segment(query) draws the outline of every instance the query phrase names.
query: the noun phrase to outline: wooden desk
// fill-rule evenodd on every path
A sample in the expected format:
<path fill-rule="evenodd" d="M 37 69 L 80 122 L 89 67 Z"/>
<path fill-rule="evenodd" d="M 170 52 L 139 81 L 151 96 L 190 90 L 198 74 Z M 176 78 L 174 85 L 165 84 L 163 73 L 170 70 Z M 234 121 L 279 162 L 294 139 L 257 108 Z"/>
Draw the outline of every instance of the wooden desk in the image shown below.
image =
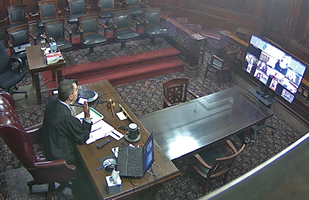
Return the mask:
<path fill-rule="evenodd" d="M 224 139 L 234 134 L 239 133 L 272 116 L 273 112 L 260 102 L 237 86 L 229 89 L 174 106 L 145 115 L 139 118 L 140 121 L 148 131 L 153 131 L 156 140 L 159 145 L 171 160 L 178 158 L 196 151 L 206 146 Z"/>
<path fill-rule="evenodd" d="M 39 104 L 42 102 L 40 85 L 39 78 L 39 72 L 47 71 L 48 70 L 52 70 L 53 77 L 53 81 L 57 80 L 56 79 L 55 74 L 55 69 L 57 72 L 57 77 L 58 83 L 60 82 L 62 78 L 62 74 L 61 69 L 65 64 L 65 60 L 60 60 L 60 61 L 54 64 L 48 65 L 46 63 L 46 59 L 45 59 L 41 50 L 41 45 L 33 45 L 35 46 L 26 47 L 26 53 L 30 72 L 32 73 L 33 85 L 35 86 L 36 90 L 37 100 Z"/>
<path fill-rule="evenodd" d="M 129 179 L 122 177 L 122 189 L 121 193 L 109 195 L 107 191 L 107 187 L 105 179 L 106 174 L 103 169 L 96 171 L 97 168 L 101 166 L 98 159 L 112 154 L 111 148 L 118 146 L 121 146 L 120 141 L 125 141 L 124 139 L 117 141 L 111 137 L 107 137 L 112 141 L 100 149 L 95 146 L 106 138 L 104 138 L 88 145 L 77 145 L 78 152 L 81 157 L 85 167 L 87 170 L 100 199 L 120 199 L 132 195 L 140 193 L 146 190 L 149 196 L 149 191 L 162 183 L 178 176 L 180 173 L 176 166 L 172 163 L 161 149 L 155 141 L 155 162 L 161 167 L 162 171 L 160 175 L 156 177 L 151 175 L 148 172 L 143 178 L 131 179 L 131 181 L 137 186 L 133 187 Z M 82 88 L 102 92 L 100 99 L 104 100 L 113 98 L 116 104 L 115 107 L 115 113 L 120 111 L 119 103 L 127 111 L 133 120 L 140 128 L 140 133 L 142 137 L 140 141 L 134 144 L 136 146 L 147 141 L 149 134 L 144 128 L 138 120 L 111 85 L 107 80 L 103 80 L 103 81 L 82 85 L 77 88 L 81 89 Z M 104 115 L 104 120 L 121 132 L 124 133 L 126 132 L 117 128 L 120 124 L 127 126 L 132 122 L 128 119 L 121 121 L 115 116 L 113 118 L 111 111 L 107 108 L 106 103 L 97 105 L 95 109 Z M 73 112 L 75 115 L 83 111 L 81 107 L 72 107 Z M 154 172 L 158 174 L 159 169 L 154 165 Z"/>

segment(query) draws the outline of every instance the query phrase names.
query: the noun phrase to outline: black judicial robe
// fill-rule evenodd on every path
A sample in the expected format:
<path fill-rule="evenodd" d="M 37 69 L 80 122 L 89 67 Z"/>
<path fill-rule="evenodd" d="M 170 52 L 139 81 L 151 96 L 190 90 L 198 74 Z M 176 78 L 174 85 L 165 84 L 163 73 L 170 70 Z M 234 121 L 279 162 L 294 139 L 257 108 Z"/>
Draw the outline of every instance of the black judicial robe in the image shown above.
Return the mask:
<path fill-rule="evenodd" d="M 53 96 L 49 101 L 45 109 L 43 125 L 40 131 L 40 138 L 42 143 L 44 147 L 44 152 L 48 159 L 52 160 L 64 158 L 68 164 L 74 164 L 77 156 L 75 151 L 74 144 L 76 142 L 83 144 L 85 144 L 86 140 L 88 139 L 91 128 L 92 122 L 91 124 L 83 120 L 82 123 L 76 117 L 72 116 L 69 108 L 58 100 L 57 96 Z"/>

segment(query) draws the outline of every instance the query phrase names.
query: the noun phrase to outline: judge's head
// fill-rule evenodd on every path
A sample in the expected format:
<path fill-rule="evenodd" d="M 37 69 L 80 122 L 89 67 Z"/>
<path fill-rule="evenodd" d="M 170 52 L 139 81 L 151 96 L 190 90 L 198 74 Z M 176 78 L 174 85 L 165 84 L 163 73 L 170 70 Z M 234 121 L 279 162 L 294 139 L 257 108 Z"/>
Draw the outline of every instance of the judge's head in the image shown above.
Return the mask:
<path fill-rule="evenodd" d="M 74 102 L 77 98 L 78 94 L 78 91 L 76 83 L 75 84 L 74 80 L 66 79 L 60 82 L 58 86 L 58 99 L 64 102 L 70 103 Z"/>

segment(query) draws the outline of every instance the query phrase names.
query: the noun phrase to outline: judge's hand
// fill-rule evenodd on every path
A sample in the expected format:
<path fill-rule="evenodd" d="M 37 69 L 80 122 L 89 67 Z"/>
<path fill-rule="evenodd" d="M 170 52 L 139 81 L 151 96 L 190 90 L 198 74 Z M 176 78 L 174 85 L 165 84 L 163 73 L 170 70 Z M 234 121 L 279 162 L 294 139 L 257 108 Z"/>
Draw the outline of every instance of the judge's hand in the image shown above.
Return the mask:
<path fill-rule="evenodd" d="M 84 102 L 83 106 L 84 116 L 85 121 L 86 120 L 90 120 L 90 108 L 88 107 L 88 103 L 86 102 Z"/>

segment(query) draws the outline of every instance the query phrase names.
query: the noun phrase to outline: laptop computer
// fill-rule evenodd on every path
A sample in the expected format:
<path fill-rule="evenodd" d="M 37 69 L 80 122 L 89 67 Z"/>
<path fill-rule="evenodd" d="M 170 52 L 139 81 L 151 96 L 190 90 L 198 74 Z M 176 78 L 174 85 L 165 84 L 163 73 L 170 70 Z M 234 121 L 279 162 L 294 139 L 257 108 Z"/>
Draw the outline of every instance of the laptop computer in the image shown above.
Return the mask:
<path fill-rule="evenodd" d="M 117 162 L 117 171 L 119 171 L 120 176 L 131 177 L 143 177 L 147 171 L 154 161 L 154 137 L 152 132 L 146 142 L 142 148 L 132 147 L 119 147 Z"/>

